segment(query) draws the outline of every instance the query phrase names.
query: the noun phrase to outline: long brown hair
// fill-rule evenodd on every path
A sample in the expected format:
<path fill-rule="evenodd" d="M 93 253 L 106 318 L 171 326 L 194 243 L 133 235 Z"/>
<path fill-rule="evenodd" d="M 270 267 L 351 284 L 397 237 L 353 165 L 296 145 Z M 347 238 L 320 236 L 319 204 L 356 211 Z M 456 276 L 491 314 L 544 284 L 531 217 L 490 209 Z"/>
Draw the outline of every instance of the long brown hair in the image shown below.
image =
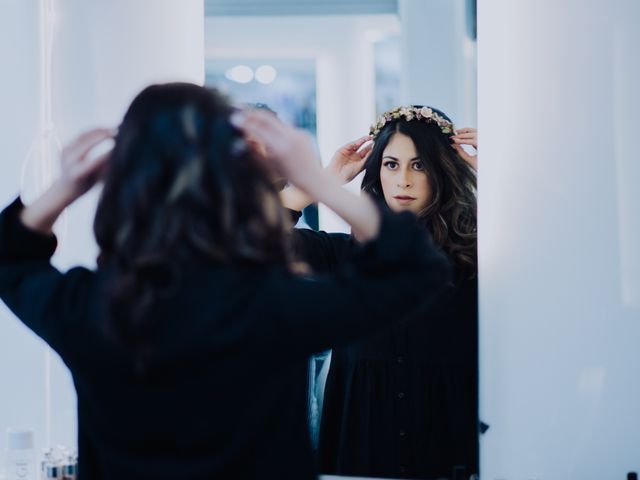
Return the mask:
<path fill-rule="evenodd" d="M 175 83 L 148 87 L 134 99 L 119 129 L 94 222 L 95 235 L 101 251 L 99 262 L 115 270 L 110 286 L 110 325 L 119 338 L 135 344 L 153 324 L 148 309 L 177 282 L 185 265 L 204 262 L 255 267 L 277 264 L 290 266 L 288 239 L 289 221 L 280 206 L 277 193 L 260 164 L 247 149 L 240 132 L 229 123 L 232 107 L 218 92 L 190 84 Z"/>
<path fill-rule="evenodd" d="M 437 125 L 417 120 L 408 121 L 402 118 L 386 123 L 375 139 L 375 143 L 365 166 L 366 171 L 361 188 L 380 201 L 385 202 L 380 179 L 380 172 L 383 153 L 394 134 L 401 133 L 410 137 L 425 168 L 432 193 L 431 202 L 419 215 L 432 235 L 433 239 L 449 256 L 460 269 L 467 270 L 472 277 L 477 270 L 477 221 L 476 176 L 474 169 L 451 147 L 448 135 L 444 134 Z M 442 111 L 431 108 L 444 118 L 450 120 Z"/>

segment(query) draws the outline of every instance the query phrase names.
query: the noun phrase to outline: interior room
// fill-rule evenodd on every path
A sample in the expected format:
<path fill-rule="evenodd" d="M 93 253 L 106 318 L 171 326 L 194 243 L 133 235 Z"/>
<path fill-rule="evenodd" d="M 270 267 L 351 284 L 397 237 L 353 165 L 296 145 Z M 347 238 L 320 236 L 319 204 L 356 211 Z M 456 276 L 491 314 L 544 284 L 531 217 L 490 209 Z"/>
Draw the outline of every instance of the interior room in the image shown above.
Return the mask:
<path fill-rule="evenodd" d="M 387 122 L 428 120 L 446 134 L 457 159 L 472 175 L 469 197 L 458 196 L 447 205 L 455 220 L 473 202 L 473 228 L 462 233 L 443 216 L 444 236 L 473 237 L 473 286 L 467 299 L 451 301 L 451 308 L 470 307 L 466 327 L 446 324 L 447 336 L 440 339 L 437 311 L 422 316 L 424 338 L 407 338 L 405 343 L 437 363 L 458 362 L 472 375 L 453 402 L 438 389 L 447 382 L 432 364 L 414 375 L 428 394 L 426 398 L 398 385 L 404 373 L 377 373 L 389 384 L 372 380 L 362 395 L 391 397 L 389 410 L 335 394 L 341 357 L 350 370 L 354 361 L 347 347 L 320 349 L 305 357 L 308 442 L 319 463 L 318 478 L 420 478 L 458 480 L 500 480 L 633 479 L 640 466 L 640 392 L 634 360 L 640 333 L 640 163 L 635 160 L 640 113 L 639 1 L 633 0 L 588 1 L 458 0 L 3 0 L 0 5 L 0 57 L 4 63 L 0 94 L 3 159 L 0 163 L 0 195 L 5 209 L 19 195 L 24 206 L 35 203 L 65 171 L 60 162 L 63 151 L 81 132 L 98 127 L 113 128 L 118 143 L 130 104 L 147 85 L 183 82 L 217 90 L 235 112 L 267 111 L 311 140 L 319 171 L 332 171 L 339 151 L 363 139 L 351 153 L 368 145 L 373 159 L 379 132 Z M 77 382 L 65 360 L 23 322 L 5 299 L 0 306 L 0 479 L 77 478 L 79 434 Z M 94 219 L 103 189 L 99 185 L 63 211 L 53 228 L 58 244 L 50 263 L 63 273 L 77 265 L 96 271 L 102 250 L 94 234 Z M 324 202 L 309 200 L 296 208 L 284 201 L 298 230 L 331 232 L 358 244 L 355 226 Z M 467 446 L 471 460 L 461 454 L 441 468 L 429 467 L 450 454 L 419 443 L 402 451 L 419 428 L 457 447 L 463 443 L 455 430 L 458 420 L 476 433 Z M 354 459 L 367 457 L 370 465 L 389 454 L 391 467 L 352 469 L 324 461 L 324 452 L 353 440 Z M 354 420 L 356 432 L 328 441 L 333 405 L 349 405 L 371 421 Z M 368 197 L 369 170 L 363 167 L 341 182 L 354 198 Z M 331 302 L 320 295 L 296 312 L 301 319 Z M 269 351 L 255 361 L 255 379 L 263 377 Z M 0 297 L 15 287 L 0 270 Z M 69 466 L 69 475 L 56 477 L 44 465 Z M 395 352 L 389 362 L 400 369 L 407 356 Z M 14 259 L 0 250 L 0 262 L 9 270 Z M 349 299 L 367 306 L 372 299 L 364 294 Z M 24 476 L 17 476 L 16 458 L 24 460 Z M 294 184 L 285 178 L 279 198 Z M 185 306 L 178 317 L 189 318 L 193 312 Z M 459 370 L 444 371 L 460 383 Z M 383 296 L 398 295 L 391 286 Z M 354 379 L 344 390 L 358 388 Z M 121 400 L 129 393 L 111 392 Z M 373 355 L 366 368 L 377 365 Z"/>

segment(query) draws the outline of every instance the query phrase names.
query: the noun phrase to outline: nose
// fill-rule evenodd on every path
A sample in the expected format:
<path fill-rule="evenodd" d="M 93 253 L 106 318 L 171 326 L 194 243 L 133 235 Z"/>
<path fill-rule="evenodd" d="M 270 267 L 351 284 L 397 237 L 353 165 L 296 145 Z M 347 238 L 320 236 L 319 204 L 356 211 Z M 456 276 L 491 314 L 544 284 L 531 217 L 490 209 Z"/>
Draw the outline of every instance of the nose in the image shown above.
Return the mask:
<path fill-rule="evenodd" d="M 411 187 L 411 181 L 410 176 L 411 176 L 410 172 L 404 170 L 400 172 L 399 172 L 397 180 L 397 186 L 400 188 L 407 188 Z"/>

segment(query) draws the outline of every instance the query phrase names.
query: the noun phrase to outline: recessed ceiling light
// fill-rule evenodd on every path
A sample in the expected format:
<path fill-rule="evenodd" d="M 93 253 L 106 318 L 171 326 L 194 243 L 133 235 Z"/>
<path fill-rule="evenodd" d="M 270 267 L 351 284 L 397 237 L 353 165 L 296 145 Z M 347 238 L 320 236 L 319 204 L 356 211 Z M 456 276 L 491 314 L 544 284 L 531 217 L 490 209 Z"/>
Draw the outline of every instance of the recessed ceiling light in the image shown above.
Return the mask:
<path fill-rule="evenodd" d="M 245 65 L 237 65 L 225 71 L 225 77 L 230 80 L 239 83 L 245 84 L 250 82 L 253 80 L 254 74 L 253 70 L 249 67 Z"/>
<path fill-rule="evenodd" d="M 255 73 L 255 77 L 257 81 L 263 84 L 270 84 L 276 79 L 277 75 L 277 70 L 273 66 L 269 65 L 263 65 L 258 67 Z"/>

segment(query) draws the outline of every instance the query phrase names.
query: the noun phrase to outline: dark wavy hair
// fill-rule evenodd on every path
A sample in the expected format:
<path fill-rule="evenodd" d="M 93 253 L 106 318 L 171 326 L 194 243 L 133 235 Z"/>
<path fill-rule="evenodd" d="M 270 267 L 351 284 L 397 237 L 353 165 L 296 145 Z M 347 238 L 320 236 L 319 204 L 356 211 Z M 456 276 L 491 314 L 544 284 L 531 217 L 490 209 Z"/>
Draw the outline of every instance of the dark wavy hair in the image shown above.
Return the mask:
<path fill-rule="evenodd" d="M 410 137 L 424 166 L 432 193 L 431 201 L 419 215 L 430 232 L 434 240 L 449 256 L 460 269 L 469 271 L 470 276 L 474 276 L 477 269 L 477 221 L 476 176 L 474 169 L 451 147 L 450 136 L 443 133 L 437 125 L 417 120 L 408 121 L 402 118 L 386 123 L 376 137 L 374 146 L 365 165 L 366 171 L 361 188 L 380 202 L 385 202 L 381 184 L 380 175 L 383 153 L 393 135 L 400 133 Z M 439 110 L 431 107 L 433 111 L 450 121 L 449 117 Z"/>
<path fill-rule="evenodd" d="M 277 193 L 263 168 L 246 147 L 240 132 L 229 123 L 233 109 L 220 93 L 191 84 L 174 83 L 147 87 L 133 100 L 119 129 L 106 174 L 104 186 L 95 217 L 94 230 L 100 250 L 99 264 L 115 271 L 108 287 L 110 312 L 108 325 L 120 340 L 138 346 L 152 323 L 151 308 L 177 284 L 185 265 L 209 262 L 257 267 L 276 264 L 291 266 L 287 232 L 291 227 L 280 205 Z"/>

